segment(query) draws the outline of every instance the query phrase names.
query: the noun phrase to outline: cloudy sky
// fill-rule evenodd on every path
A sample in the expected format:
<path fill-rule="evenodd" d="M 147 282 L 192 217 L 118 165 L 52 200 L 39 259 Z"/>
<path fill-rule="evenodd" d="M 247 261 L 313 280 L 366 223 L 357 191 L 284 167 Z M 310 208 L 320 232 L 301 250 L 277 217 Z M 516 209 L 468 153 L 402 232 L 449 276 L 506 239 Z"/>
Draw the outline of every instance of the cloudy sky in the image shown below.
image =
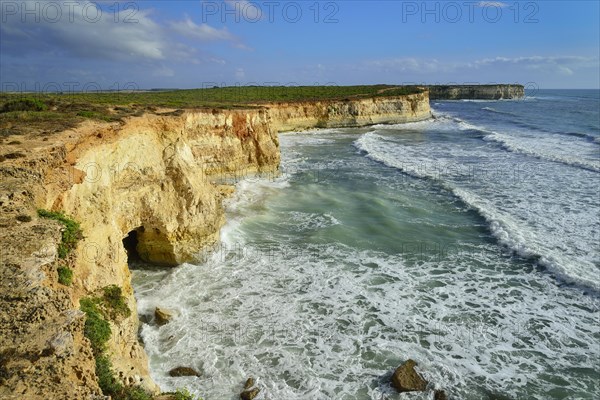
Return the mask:
<path fill-rule="evenodd" d="M 600 88 L 599 1 L 372 1 L 184 1 L 90 2 L 81 0 L 33 1 L 0 0 L 0 81 L 3 90 L 78 90 L 138 88 L 186 88 L 231 85 L 305 84 L 448 83 L 469 83 L 516 82 L 539 88 Z"/>

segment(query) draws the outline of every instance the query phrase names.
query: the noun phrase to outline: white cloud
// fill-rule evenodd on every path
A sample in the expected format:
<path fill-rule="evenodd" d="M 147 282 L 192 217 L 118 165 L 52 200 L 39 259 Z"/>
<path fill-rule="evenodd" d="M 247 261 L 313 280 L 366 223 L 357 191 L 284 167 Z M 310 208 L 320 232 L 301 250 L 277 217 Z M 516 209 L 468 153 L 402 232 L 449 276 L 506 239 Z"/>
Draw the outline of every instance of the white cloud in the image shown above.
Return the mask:
<path fill-rule="evenodd" d="M 579 68 L 593 67 L 598 68 L 599 62 L 599 58 L 576 56 L 528 56 L 526 57 L 503 57 L 487 58 L 476 61 L 468 66 L 476 69 L 492 67 L 514 67 L 537 71 L 556 73 L 563 75 L 573 75 L 575 70 Z"/>
<path fill-rule="evenodd" d="M 430 76 L 435 73 L 458 71 L 479 70 L 501 70 L 509 68 L 517 70 L 526 70 L 559 74 L 564 75 L 573 75 L 577 69 L 588 67 L 599 68 L 599 58 L 576 56 L 558 56 L 550 57 L 538 56 L 516 57 L 500 57 L 488 58 L 464 62 L 441 62 L 436 59 L 398 58 L 366 61 L 359 69 L 372 69 L 378 71 L 405 73 L 426 74 Z"/>
<path fill-rule="evenodd" d="M 137 9 L 133 14 L 131 9 L 121 10 L 119 14 L 101 8 L 96 3 L 85 0 L 70 3 L 45 0 L 27 0 L 15 3 L 16 10 L 42 10 L 60 6 L 61 18 L 43 14 L 36 19 L 36 15 L 28 15 L 26 19 L 18 12 L 6 7 L 1 7 L 0 37 L 3 54 L 15 56 L 19 58 L 26 56 L 40 57 L 45 56 L 53 59 L 69 57 L 107 61 L 151 62 L 182 61 L 190 63 L 210 62 L 211 56 L 202 52 L 192 43 L 185 44 L 172 37 L 177 34 L 193 39 L 198 42 L 227 41 L 237 48 L 248 49 L 239 39 L 225 28 L 218 29 L 206 24 L 196 24 L 188 17 L 178 22 L 173 22 L 162 25 L 155 21 L 152 10 Z"/>
<path fill-rule="evenodd" d="M 203 23 L 199 25 L 195 23 L 188 17 L 184 21 L 172 22 L 170 25 L 173 30 L 178 33 L 189 38 L 196 39 L 203 41 L 216 41 L 220 40 L 231 41 L 237 41 L 237 38 L 233 35 L 225 28 L 217 29 L 207 24 Z"/>
<path fill-rule="evenodd" d="M 488 7 L 503 8 L 508 6 L 508 4 L 502 2 L 494 1 L 479 1 L 481 2 L 477 3 L 477 7 L 484 8 Z"/>
<path fill-rule="evenodd" d="M 31 15 L 24 19 L 20 13 L 11 14 L 3 7 L 1 31 L 3 38 L 3 51 L 12 52 L 52 52 L 57 55 L 71 54 L 80 57 L 106 59 L 141 59 L 160 60 L 165 58 L 169 48 L 168 43 L 160 26 L 151 19 L 148 11 L 138 10 L 134 15 L 136 22 L 126 22 L 126 17 L 131 16 L 131 11 L 122 11 L 118 14 L 104 12 L 94 3 L 87 1 L 81 1 L 69 7 L 62 7 L 60 18 L 43 14 L 36 20 L 35 15 Z M 54 4 L 60 6 L 61 2 L 35 1 L 30 0 L 17 3 L 19 9 L 44 10 L 46 4 Z"/>

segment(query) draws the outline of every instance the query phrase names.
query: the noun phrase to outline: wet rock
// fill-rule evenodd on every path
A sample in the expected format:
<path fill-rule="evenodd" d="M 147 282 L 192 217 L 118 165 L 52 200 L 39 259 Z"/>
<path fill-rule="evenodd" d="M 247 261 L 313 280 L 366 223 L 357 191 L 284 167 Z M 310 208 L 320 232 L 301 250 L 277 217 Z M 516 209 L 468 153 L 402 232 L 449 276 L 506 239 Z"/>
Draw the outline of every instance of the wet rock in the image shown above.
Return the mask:
<path fill-rule="evenodd" d="M 158 325 L 161 326 L 166 324 L 171 321 L 173 317 L 173 313 L 161 308 L 157 307 L 156 307 L 154 315 L 155 315 L 155 319 Z"/>
<path fill-rule="evenodd" d="M 434 395 L 434 400 L 448 400 L 448 398 L 444 390 L 435 390 Z"/>
<path fill-rule="evenodd" d="M 241 400 L 252 400 L 256 398 L 260 392 L 260 389 L 256 388 L 251 389 L 247 390 L 246 390 L 241 393 L 240 396 Z"/>
<path fill-rule="evenodd" d="M 248 389 L 252 388 L 255 384 L 255 382 L 254 378 L 250 377 L 250 379 L 249 377 L 245 383 L 244 388 L 244 389 Z"/>
<path fill-rule="evenodd" d="M 186 367 L 179 367 L 172 369 L 168 372 L 171 377 L 178 377 L 193 376 L 200 377 L 200 373 L 193 369 L 194 368 Z"/>
<path fill-rule="evenodd" d="M 425 391 L 428 382 L 420 376 L 414 368 L 417 364 L 414 360 L 410 359 L 396 369 L 392 377 L 392 384 L 396 390 L 400 392 L 421 391 Z"/>

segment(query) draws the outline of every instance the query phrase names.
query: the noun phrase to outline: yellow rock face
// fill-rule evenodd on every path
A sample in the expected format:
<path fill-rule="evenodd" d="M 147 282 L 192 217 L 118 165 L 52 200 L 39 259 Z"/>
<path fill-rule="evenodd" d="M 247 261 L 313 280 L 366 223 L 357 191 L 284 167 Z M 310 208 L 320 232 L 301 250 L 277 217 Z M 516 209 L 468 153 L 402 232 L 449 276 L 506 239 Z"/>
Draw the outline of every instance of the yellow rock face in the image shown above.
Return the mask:
<path fill-rule="evenodd" d="M 377 97 L 373 98 L 341 101 L 337 100 L 275 104 L 270 107 L 269 112 L 272 119 L 274 128 L 279 132 L 319 128 L 352 127 L 380 124 L 389 124 L 419 121 L 431 117 L 428 92 L 417 94 L 393 97 Z"/>

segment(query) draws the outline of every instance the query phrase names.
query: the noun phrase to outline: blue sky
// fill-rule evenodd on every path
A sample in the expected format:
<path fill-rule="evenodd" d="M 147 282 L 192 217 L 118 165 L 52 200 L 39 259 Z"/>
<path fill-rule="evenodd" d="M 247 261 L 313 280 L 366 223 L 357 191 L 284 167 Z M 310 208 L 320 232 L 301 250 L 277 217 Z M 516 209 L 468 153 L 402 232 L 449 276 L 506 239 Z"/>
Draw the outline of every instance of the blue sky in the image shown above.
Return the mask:
<path fill-rule="evenodd" d="M 129 2 L 101 1 L 18 1 L 0 0 L 0 81 L 3 90 L 32 90 L 113 88 L 180 88 L 256 84 L 316 84 L 489 83 L 496 82 L 519 83 L 541 88 L 600 88 L 600 10 L 598 1 L 298 1 L 147 1 Z"/>

